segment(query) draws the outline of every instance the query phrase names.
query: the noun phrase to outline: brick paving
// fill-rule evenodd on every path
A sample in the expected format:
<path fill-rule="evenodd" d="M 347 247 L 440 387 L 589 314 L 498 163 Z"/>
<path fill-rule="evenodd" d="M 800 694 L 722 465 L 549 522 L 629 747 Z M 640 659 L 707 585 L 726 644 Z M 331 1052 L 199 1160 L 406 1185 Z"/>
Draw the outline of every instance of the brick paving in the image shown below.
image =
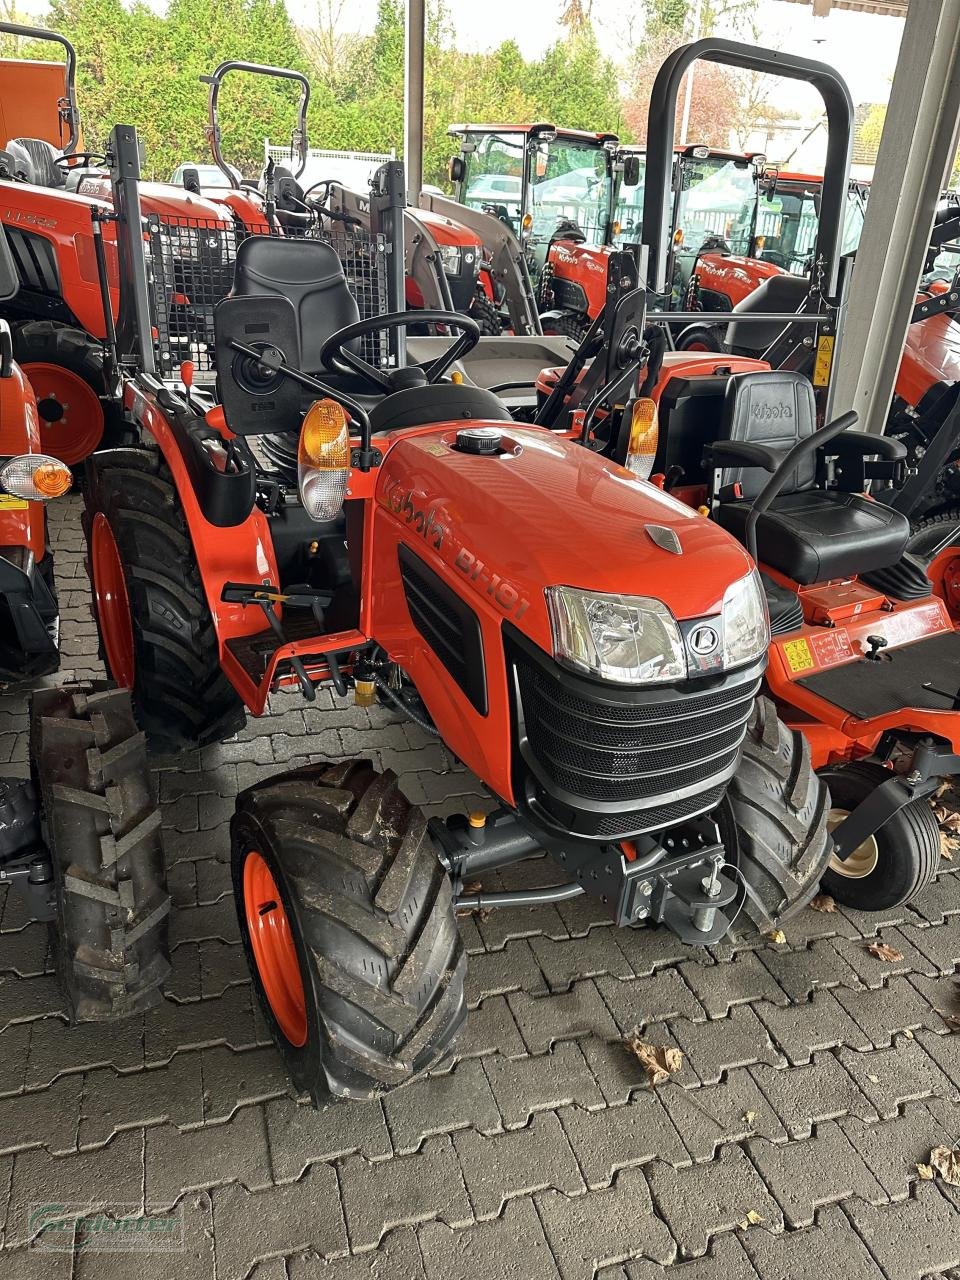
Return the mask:
<path fill-rule="evenodd" d="M 286 696 L 230 743 L 157 763 L 171 888 L 173 971 L 163 1006 L 121 1028 L 67 1027 L 51 970 L 45 927 L 26 920 L 15 897 L 0 900 L 0 1277 L 260 1280 L 590 1280 L 960 1279 L 960 1189 L 919 1179 L 916 1167 L 933 1147 L 960 1139 L 960 1038 L 948 1016 L 960 1014 L 960 869 L 949 862 L 920 902 L 884 917 L 808 911 L 789 926 L 784 945 L 746 934 L 712 949 L 686 950 L 670 934 L 615 930 L 588 901 L 464 920 L 471 1012 L 455 1056 L 434 1074 L 378 1102 L 311 1110 L 293 1097 L 253 1001 L 238 942 L 228 874 L 226 821 L 238 788 L 316 757 L 364 753 L 397 772 L 408 795 L 432 814 L 475 806 L 477 782 L 413 727 L 321 696 L 314 708 Z M 53 1252 L 36 1244 L 36 1205 L 59 1204 L 69 1219 L 76 1203 L 132 1205 L 182 1222 L 183 1253 Z M 101 676 L 80 545 L 77 499 L 50 509 L 63 616 L 64 676 Z M 683 1049 L 683 1069 L 654 1092 L 619 1041 L 636 1025 L 654 1042 Z M 0 698 L 0 765 L 7 773 L 25 770 L 27 717 L 23 699 Z M 527 864 L 490 879 L 510 887 L 532 882 L 543 869 Z M 878 934 L 905 956 L 885 965 L 865 950 Z"/>

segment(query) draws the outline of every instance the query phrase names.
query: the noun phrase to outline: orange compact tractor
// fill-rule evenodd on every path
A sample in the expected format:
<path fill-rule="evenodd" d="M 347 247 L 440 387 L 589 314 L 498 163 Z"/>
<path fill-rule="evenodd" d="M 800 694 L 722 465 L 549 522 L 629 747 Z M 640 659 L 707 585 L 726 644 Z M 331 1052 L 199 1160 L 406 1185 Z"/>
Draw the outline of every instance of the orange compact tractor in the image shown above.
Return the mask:
<path fill-rule="evenodd" d="M 110 1020 L 136 1012 L 154 1001 L 169 967 L 166 938 L 167 899 L 159 837 L 160 817 L 143 741 L 134 721 L 128 692 L 104 685 L 44 689 L 33 696 L 31 722 L 32 778 L 0 778 L 0 883 L 24 895 L 29 915 L 51 922 L 58 971 L 72 1018 Z M 0 689 L 16 687 L 57 670 L 59 621 L 51 551 L 47 543 L 45 507 L 69 491 L 73 477 L 64 463 L 41 452 L 41 431 L 34 394 L 14 359 L 9 325 L 0 319 Z M 9 303 L 18 288 L 17 266 L 0 226 L 0 302 Z"/>
<path fill-rule="evenodd" d="M 460 138 L 461 153 L 451 159 L 450 170 L 456 200 L 471 209 L 490 213 L 508 226 L 520 242 L 545 331 L 580 339 L 603 306 L 606 291 L 607 261 L 612 241 L 614 191 L 637 186 L 641 170 L 640 156 L 620 150 L 615 134 L 559 129 L 550 123 L 519 125 L 454 124 L 447 132 Z"/>
<path fill-rule="evenodd" d="M 550 392 L 538 421 L 577 428 L 583 442 L 698 510 L 702 518 L 731 532 L 759 565 L 773 634 L 764 686 L 786 723 L 810 743 L 813 763 L 830 790 L 833 850 L 823 886 L 840 902 L 866 910 L 887 909 L 911 899 L 937 872 L 941 841 L 929 799 L 945 779 L 960 773 L 960 639 L 950 615 L 950 575 L 956 576 L 958 548 L 936 547 L 932 579 L 907 549 L 911 526 L 904 515 L 864 493 L 870 480 L 894 488 L 907 477 L 907 450 L 900 440 L 855 432 L 856 414 L 846 414 L 818 430 L 812 383 L 797 371 L 771 369 L 763 360 L 685 352 L 649 360 L 641 395 L 618 412 L 574 366 L 543 385 Z M 708 41 L 673 54 L 653 86 L 643 222 L 652 246 L 661 246 L 669 189 L 669 139 L 681 77 L 697 55 L 807 80 L 821 90 L 830 124 L 832 161 L 825 174 L 815 254 L 826 280 L 833 279 L 838 266 L 852 109 L 846 87 L 833 70 L 807 60 L 745 52 L 723 41 Z M 664 259 L 651 252 L 650 289 L 662 294 Z"/>
<path fill-rule="evenodd" d="M 141 343 L 141 369 L 126 382 L 123 400 L 140 433 L 137 445 L 98 453 L 88 464 L 86 531 L 100 634 L 111 675 L 132 688 L 139 722 L 165 744 L 214 741 L 264 709 L 271 691 L 292 686 L 310 700 L 321 685 L 366 704 L 379 697 L 437 737 L 484 782 L 496 804 L 489 816 L 429 822 L 369 760 L 318 762 L 243 792 L 232 823 L 233 873 L 241 933 L 265 1015 L 297 1086 L 319 1100 L 377 1095 L 430 1067 L 446 1052 L 464 1016 L 464 959 L 456 908 L 528 905 L 588 894 L 620 925 L 659 923 L 693 944 L 719 940 L 739 916 L 767 926 L 811 898 L 830 856 L 827 797 L 803 737 L 784 728 L 770 702 L 755 703 L 770 640 L 762 587 L 748 554 L 731 533 L 573 440 L 513 421 L 496 396 L 447 373 L 481 338 L 469 317 L 403 311 L 403 274 L 391 273 L 390 314 L 362 319 L 331 245 L 285 237 L 246 237 L 237 250 L 232 290 L 214 312 L 217 384 L 204 392 L 161 377 L 153 361 L 153 307 L 139 222 L 136 133 L 119 125 L 111 136 L 120 237 Z M 646 356 L 644 298 L 631 257 L 618 265 L 619 301 L 607 310 L 603 341 L 590 369 L 602 401 L 632 400 Z M 465 888 L 473 879 L 543 848 L 549 853 L 542 886 L 511 894 Z M 421 320 L 457 330 L 424 364 L 407 360 L 404 331 Z M 363 358 L 363 341 L 378 329 L 394 334 L 386 366 Z M 395 163 L 386 182 L 402 189 L 403 173 Z M 390 257 L 403 264 L 402 238 L 392 240 Z"/>
<path fill-rule="evenodd" d="M 128 328 L 119 311 L 119 271 L 110 183 L 102 167 L 105 159 L 82 150 L 74 83 L 76 56 L 68 40 L 54 32 L 0 22 L 0 31 L 31 39 L 52 41 L 64 49 L 67 61 L 59 66 L 60 93 L 49 99 L 52 77 L 49 63 L 11 62 L 0 65 L 0 118 L 26 132 L 0 139 L 0 216 L 17 271 L 19 292 L 0 308 L 13 333 L 14 354 L 36 390 L 43 450 L 72 465 L 104 443 L 118 443 L 124 435 L 118 369 Z M 165 297 L 159 301 L 158 347 L 183 359 L 183 343 L 202 342 L 211 334 L 212 301 L 200 293 L 199 281 L 210 282 L 236 238 L 233 215 L 222 203 L 214 204 L 193 193 L 160 184 L 146 184 L 141 196 L 149 236 L 159 236 L 160 216 L 164 215 L 163 251 L 170 261 Z M 12 100 L 23 93 L 36 75 L 35 89 L 21 102 Z"/>

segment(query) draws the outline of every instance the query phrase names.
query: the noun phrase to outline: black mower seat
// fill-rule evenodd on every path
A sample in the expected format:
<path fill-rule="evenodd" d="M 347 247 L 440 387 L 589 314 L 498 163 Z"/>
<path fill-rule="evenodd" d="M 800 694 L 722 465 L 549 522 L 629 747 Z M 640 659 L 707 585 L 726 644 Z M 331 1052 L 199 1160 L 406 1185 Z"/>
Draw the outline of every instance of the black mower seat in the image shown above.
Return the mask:
<path fill-rule="evenodd" d="M 318 240 L 251 235 L 239 244 L 234 267 L 234 294 L 238 296 L 284 297 L 293 304 L 299 330 L 301 369 L 322 376 L 320 353 L 327 339 L 340 330 L 360 319 L 356 300 L 349 290 L 339 256 L 330 245 Z"/>
<path fill-rule="evenodd" d="M 421 425 L 466 419 L 513 422 L 512 416 L 502 401 L 490 391 L 474 386 L 444 382 L 401 390 L 382 399 L 369 414 L 373 435 L 385 434 Z"/>
<path fill-rule="evenodd" d="M 811 455 L 800 464 L 768 509 L 757 520 L 757 545 L 760 561 L 803 585 L 871 572 L 895 564 L 903 555 L 910 532 L 909 520 L 900 513 L 860 494 L 817 488 L 817 456 Z M 782 452 L 816 431 L 815 404 L 811 384 L 802 375 L 784 370 L 735 375 L 728 381 L 720 438 L 764 445 Z M 757 467 L 724 467 L 720 476 L 720 492 L 739 484 L 743 497 L 719 503 L 718 522 L 744 544 L 751 504 L 769 479 L 769 473 Z"/>
<path fill-rule="evenodd" d="M 66 168 L 57 163 L 57 158 L 62 154 L 50 143 L 44 139 L 21 137 L 10 140 L 24 149 L 29 155 L 33 170 L 31 181 L 36 185 L 51 188 L 63 188 L 66 184 Z"/>

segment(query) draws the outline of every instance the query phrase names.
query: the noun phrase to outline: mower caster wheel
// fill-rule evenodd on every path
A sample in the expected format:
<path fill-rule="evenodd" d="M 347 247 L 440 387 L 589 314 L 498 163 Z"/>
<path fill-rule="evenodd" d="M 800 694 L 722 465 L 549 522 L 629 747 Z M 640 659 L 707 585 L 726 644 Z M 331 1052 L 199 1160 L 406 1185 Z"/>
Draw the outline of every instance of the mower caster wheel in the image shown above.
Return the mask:
<path fill-rule="evenodd" d="M 261 1007 L 296 1088 L 320 1105 L 333 1100 L 377 1097 L 434 1066 L 448 1050 L 465 1016 L 464 981 L 466 959 L 454 912 L 450 882 L 430 838 L 423 813 L 405 799 L 392 772 L 377 773 L 368 760 L 312 765 L 242 791 L 231 823 L 233 880 L 241 937 Z"/>
<path fill-rule="evenodd" d="M 747 730 L 741 761 L 727 792 L 728 812 L 720 811 L 721 835 L 727 848 L 732 839 L 738 851 L 738 864 L 745 881 L 746 895 L 740 912 L 765 932 L 797 912 L 816 895 L 822 874 L 830 858 L 831 844 L 827 827 L 828 792 L 813 769 L 810 748 L 802 734 L 791 730 L 780 720 L 770 699 L 759 697 L 756 702 Z M 731 815 L 736 831 L 728 829 Z"/>
<path fill-rule="evenodd" d="M 935 878 L 941 859 L 941 843 L 939 826 L 928 799 L 920 798 L 912 801 L 895 814 L 844 861 L 831 857 L 822 881 L 822 890 L 843 905 L 865 911 L 883 911 L 909 902 Z M 832 806 L 828 825 L 834 827 L 880 785 L 891 777 L 890 771 L 874 763 L 859 761 L 821 770 L 820 775 L 829 788 Z"/>
<path fill-rule="evenodd" d="M 244 706 L 221 669 L 215 628 L 198 567 L 188 524 L 171 474 L 158 452 L 138 448 L 112 450 L 88 460 L 83 522 L 101 651 L 110 677 L 121 687 L 132 689 L 135 712 L 153 750 L 173 752 L 221 741 L 244 727 Z"/>
<path fill-rule="evenodd" d="M 55 914 L 51 926 L 58 973 L 72 1021 L 116 1021 L 138 1013 L 160 1001 L 160 987 L 170 968 L 167 934 L 170 900 L 166 887 L 156 787 L 148 764 L 144 736 L 137 728 L 128 692 L 104 683 L 39 690 L 31 700 L 31 755 L 35 784 L 40 796 L 42 827 L 52 871 Z"/>

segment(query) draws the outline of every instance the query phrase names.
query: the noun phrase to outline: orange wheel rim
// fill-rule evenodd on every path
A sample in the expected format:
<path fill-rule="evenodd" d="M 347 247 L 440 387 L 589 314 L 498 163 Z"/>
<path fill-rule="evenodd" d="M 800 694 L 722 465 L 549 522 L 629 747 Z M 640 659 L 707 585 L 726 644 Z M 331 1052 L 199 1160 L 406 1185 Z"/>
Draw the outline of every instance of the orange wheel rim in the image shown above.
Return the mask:
<path fill-rule="evenodd" d="M 135 664 L 133 628 L 128 596 L 118 549 L 112 530 L 104 514 L 97 513 L 93 521 L 91 543 L 91 562 L 95 602 L 110 675 L 123 688 L 132 689 L 134 684 Z"/>
<path fill-rule="evenodd" d="M 104 429 L 103 408 L 96 393 L 82 377 L 56 364 L 29 361 L 22 366 L 36 396 L 40 428 L 42 450 L 71 466 L 77 464 L 93 453 L 100 443 Z"/>
<path fill-rule="evenodd" d="M 303 1047 L 307 1038 L 306 1003 L 299 962 L 289 923 L 274 876 L 263 857 L 257 851 L 249 851 L 243 867 L 243 887 L 245 919 L 259 979 L 271 1010 L 285 1038 L 295 1047 Z"/>

